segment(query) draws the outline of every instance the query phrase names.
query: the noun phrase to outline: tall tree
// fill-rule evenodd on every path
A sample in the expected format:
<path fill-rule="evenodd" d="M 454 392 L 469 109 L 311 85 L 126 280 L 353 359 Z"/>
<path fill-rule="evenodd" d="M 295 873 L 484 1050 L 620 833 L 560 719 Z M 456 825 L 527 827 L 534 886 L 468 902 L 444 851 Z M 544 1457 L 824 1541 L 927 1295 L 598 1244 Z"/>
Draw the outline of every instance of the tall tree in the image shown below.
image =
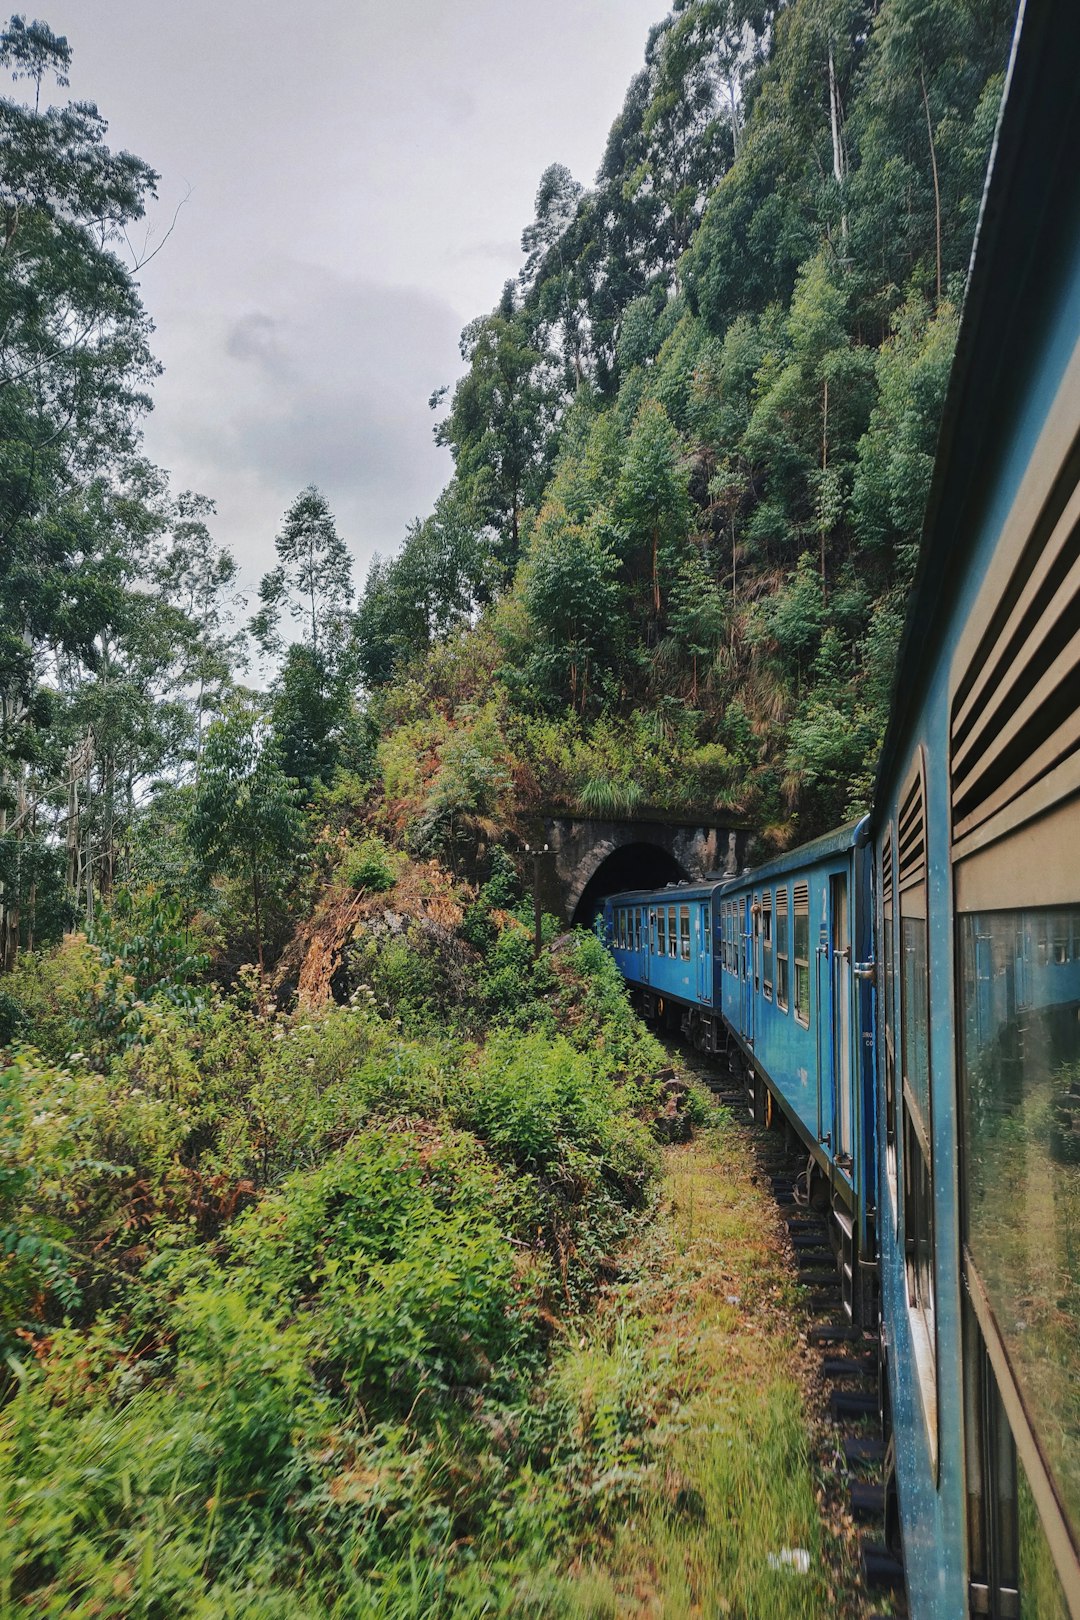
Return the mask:
<path fill-rule="evenodd" d="M 548 470 L 552 435 L 560 396 L 546 356 L 536 344 L 531 312 L 516 308 L 514 283 L 508 283 L 497 311 L 470 324 L 461 336 L 461 355 L 470 367 L 455 389 L 449 413 L 435 428 L 436 442 L 452 450 L 458 484 L 482 523 L 493 534 L 495 552 L 503 566 L 512 570 L 520 557 L 522 521 L 525 509 L 537 503 Z M 437 407 L 442 395 L 434 395 L 431 404 Z"/>
<path fill-rule="evenodd" d="M 287 607 L 292 617 L 304 622 L 309 644 L 315 655 L 341 644 L 345 615 L 353 596 L 350 555 L 324 495 L 312 484 L 302 490 L 284 515 L 275 543 L 279 565 L 263 577 L 259 590 L 261 606 L 252 623 L 253 633 L 265 651 L 279 655 L 285 648 L 278 626 L 282 609 Z"/>
<path fill-rule="evenodd" d="M 291 869 L 300 840 L 301 819 L 297 804 L 297 790 L 284 773 L 273 735 L 258 703 L 250 698 L 237 698 L 225 716 L 209 728 L 189 823 L 189 835 L 199 866 L 205 876 L 227 875 L 245 886 L 251 901 L 259 970 L 265 967 L 266 901 L 281 889 L 284 875 Z"/>
<path fill-rule="evenodd" d="M 52 712 L 41 686 L 61 654 L 89 657 L 116 601 L 81 490 L 96 481 L 99 487 L 120 482 L 137 445 L 137 420 L 147 404 L 145 386 L 157 371 L 148 347 L 149 326 L 126 253 L 129 227 L 141 217 L 157 178 L 146 163 L 106 146 L 106 122 L 90 102 L 42 106 L 48 82 L 65 87 L 71 55 L 67 42 L 41 23 L 14 17 L 0 36 L 0 66 L 34 90 L 32 105 L 10 97 L 0 99 L 0 497 L 0 875 L 20 866 L 20 848 L 34 819 L 26 772 L 41 748 L 40 731 Z M 0 963 L 9 965 L 18 936 L 18 899 L 9 882 L 0 894 Z"/>

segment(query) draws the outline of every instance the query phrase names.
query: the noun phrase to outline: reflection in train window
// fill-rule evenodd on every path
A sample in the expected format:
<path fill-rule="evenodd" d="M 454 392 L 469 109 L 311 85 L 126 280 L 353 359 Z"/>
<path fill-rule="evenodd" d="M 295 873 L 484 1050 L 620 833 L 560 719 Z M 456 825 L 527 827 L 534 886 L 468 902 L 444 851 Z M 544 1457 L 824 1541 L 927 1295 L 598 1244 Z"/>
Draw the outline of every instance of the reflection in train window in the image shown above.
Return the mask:
<path fill-rule="evenodd" d="M 789 936 L 789 907 L 788 890 L 786 886 L 776 890 L 776 999 L 778 1007 L 785 1012 L 788 1010 Z"/>
<path fill-rule="evenodd" d="M 805 1025 L 809 1025 L 810 1015 L 809 936 L 809 892 L 807 883 L 798 883 L 794 885 L 793 904 L 795 983 L 795 1010 L 797 1019 Z"/>
<path fill-rule="evenodd" d="M 772 891 L 765 891 L 762 903 L 762 979 L 764 995 L 771 1000 L 773 991 L 773 942 L 772 919 Z"/>
<path fill-rule="evenodd" d="M 1080 906 L 967 914 L 958 919 L 962 982 L 962 1052 L 966 1238 L 971 1258 L 989 1300 L 1003 1344 L 1075 1536 L 1080 1530 L 1080 960 L 1074 947 L 1080 935 Z"/>

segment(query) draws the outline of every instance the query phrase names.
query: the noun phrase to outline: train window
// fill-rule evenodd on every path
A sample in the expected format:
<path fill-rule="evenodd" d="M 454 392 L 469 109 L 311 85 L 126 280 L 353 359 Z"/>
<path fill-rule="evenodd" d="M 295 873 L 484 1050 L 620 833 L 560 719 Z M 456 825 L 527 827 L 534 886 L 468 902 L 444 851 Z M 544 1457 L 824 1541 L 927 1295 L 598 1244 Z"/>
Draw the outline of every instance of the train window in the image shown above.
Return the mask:
<path fill-rule="evenodd" d="M 991 1358 L 969 1298 L 963 1309 L 965 1443 L 969 1542 L 970 1612 L 996 1620 L 1068 1620 L 1070 1611 L 1055 1565 L 1054 1557 L 994 1374 Z"/>
<path fill-rule="evenodd" d="M 666 908 L 658 907 L 656 912 L 657 926 L 657 954 L 663 956 L 667 954 L 666 937 Z"/>
<path fill-rule="evenodd" d="M 760 991 L 761 973 L 761 897 L 759 893 L 754 897 L 751 909 L 752 917 L 752 967 L 755 993 Z"/>
<path fill-rule="evenodd" d="M 674 958 L 678 956 L 677 909 L 672 904 L 668 909 L 668 956 Z"/>
<path fill-rule="evenodd" d="M 793 938 L 795 978 L 795 1013 L 798 1020 L 808 1028 L 810 1020 L 809 927 L 809 891 L 807 883 L 798 883 L 794 885 L 793 900 Z"/>
<path fill-rule="evenodd" d="M 891 822 L 886 830 L 881 856 L 883 999 L 884 1060 L 883 1065 L 885 1124 L 886 1170 L 895 1212 L 897 1196 L 896 1107 L 894 889 L 894 853 L 893 828 Z"/>
<path fill-rule="evenodd" d="M 643 912 L 641 907 L 635 907 L 633 914 L 634 924 L 634 948 L 636 952 L 640 952 L 642 948 L 642 930 Z"/>
<path fill-rule="evenodd" d="M 1074 1536 L 1080 1533 L 1080 969 L 1074 960 L 1058 961 L 1052 945 L 1080 931 L 1080 905 L 963 914 L 958 920 L 961 985 L 961 1057 L 966 1241 L 971 1263 L 985 1294 L 1025 1407 L 1034 1426 Z"/>
<path fill-rule="evenodd" d="M 789 893 L 786 885 L 776 890 L 775 941 L 776 963 L 776 1001 L 779 1008 L 786 1012 L 789 1006 Z"/>
<path fill-rule="evenodd" d="M 915 1347 L 932 1446 L 936 1448 L 935 1381 L 935 1307 L 932 1136 L 930 1084 L 927 880 L 925 791 L 920 761 L 903 795 L 898 818 L 897 886 L 899 890 L 902 1114 L 903 1229 L 909 1307 L 912 1313 Z"/>
<path fill-rule="evenodd" d="M 657 943 L 657 913 L 655 908 L 650 908 L 648 915 L 649 941 L 649 949 L 652 954 L 656 954 L 658 946 Z"/>
<path fill-rule="evenodd" d="M 687 961 L 691 960 L 691 946 L 690 913 L 688 906 L 681 906 L 679 910 L 679 922 L 680 956 L 682 960 Z"/>
<path fill-rule="evenodd" d="M 773 992 L 773 938 L 772 895 L 771 891 L 765 891 L 762 902 L 762 983 L 764 996 L 771 1000 Z"/>
<path fill-rule="evenodd" d="M 711 954 L 712 948 L 710 920 L 710 907 L 707 903 L 699 907 L 699 914 L 701 937 L 701 946 L 702 954 L 707 957 Z"/>

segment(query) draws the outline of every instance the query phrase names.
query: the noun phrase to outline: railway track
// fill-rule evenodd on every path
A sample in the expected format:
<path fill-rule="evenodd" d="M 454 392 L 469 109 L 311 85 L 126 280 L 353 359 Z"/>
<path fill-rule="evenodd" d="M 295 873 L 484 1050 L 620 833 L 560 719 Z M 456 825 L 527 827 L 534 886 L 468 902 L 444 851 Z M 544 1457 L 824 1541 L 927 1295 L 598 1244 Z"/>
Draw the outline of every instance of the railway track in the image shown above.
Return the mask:
<path fill-rule="evenodd" d="M 808 1178 L 805 1153 L 777 1110 L 767 1125 L 756 1117 L 755 1097 L 733 1053 L 706 1057 L 674 1043 L 670 1048 L 680 1067 L 695 1075 L 743 1126 L 762 1184 L 770 1190 L 787 1233 L 793 1269 L 805 1292 L 807 1343 L 815 1353 L 826 1415 L 835 1432 L 833 1486 L 838 1501 L 844 1501 L 860 1530 L 860 1569 L 867 1590 L 887 1596 L 891 1617 L 907 1615 L 903 1562 L 894 1549 L 898 1537 L 889 1519 L 886 1481 L 890 1468 L 887 1402 L 879 1336 L 854 1322 L 845 1308 L 842 1261 L 827 1201 L 818 1202 L 819 1188 Z"/>

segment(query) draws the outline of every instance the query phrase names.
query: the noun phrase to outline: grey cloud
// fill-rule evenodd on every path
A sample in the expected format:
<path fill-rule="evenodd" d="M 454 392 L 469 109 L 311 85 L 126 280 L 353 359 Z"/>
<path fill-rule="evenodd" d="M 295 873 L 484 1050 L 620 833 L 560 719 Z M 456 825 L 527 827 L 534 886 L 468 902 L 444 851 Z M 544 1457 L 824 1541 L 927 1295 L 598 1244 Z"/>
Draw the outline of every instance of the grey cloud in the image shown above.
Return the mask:
<path fill-rule="evenodd" d="M 427 292 L 337 276 L 323 268 L 287 262 L 269 266 L 256 313 L 220 317 L 221 340 L 215 358 L 194 378 L 191 372 L 168 371 L 169 386 L 160 389 L 155 435 L 162 460 L 197 469 L 197 481 L 218 499 L 221 539 L 231 544 L 253 573 L 266 563 L 268 546 L 284 508 L 299 488 L 312 481 L 324 489 L 363 574 L 371 553 L 396 549 L 409 517 L 427 511 L 452 469 L 447 453 L 434 446 L 428 395 L 458 370 L 458 317 L 451 308 Z"/>
<path fill-rule="evenodd" d="M 225 336 L 225 352 L 235 359 L 254 362 L 273 375 L 280 375 L 287 367 L 287 359 L 281 343 L 279 321 L 272 316 L 261 312 L 253 312 L 234 321 Z"/>

